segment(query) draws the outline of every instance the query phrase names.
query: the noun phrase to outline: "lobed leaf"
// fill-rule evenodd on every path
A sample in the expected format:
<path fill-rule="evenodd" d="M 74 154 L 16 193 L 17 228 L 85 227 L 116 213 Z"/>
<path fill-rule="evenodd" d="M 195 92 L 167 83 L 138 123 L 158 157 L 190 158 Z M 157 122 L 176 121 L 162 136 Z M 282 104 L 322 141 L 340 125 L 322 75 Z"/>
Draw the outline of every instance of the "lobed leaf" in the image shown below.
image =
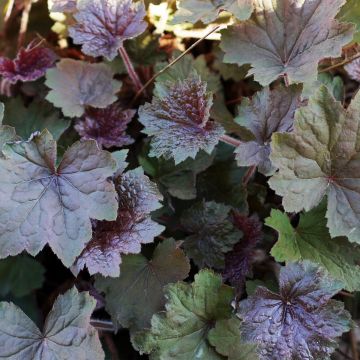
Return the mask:
<path fill-rule="evenodd" d="M 279 294 L 273 292 L 263 287 L 258 287 L 255 294 L 240 303 L 239 315 L 242 320 L 242 333 L 245 341 L 256 342 L 258 346 L 260 358 L 264 360 L 277 359 L 280 355 L 282 360 L 299 360 L 308 359 L 327 360 L 336 347 L 336 338 L 350 329 L 351 321 L 350 315 L 344 308 L 343 303 L 331 299 L 341 288 L 341 283 L 330 278 L 324 270 L 309 262 L 291 263 L 281 268 L 279 282 L 280 289 Z"/>
<path fill-rule="evenodd" d="M 190 208 L 184 211 L 181 217 L 181 224 L 185 231 L 191 234 L 184 239 L 184 247 L 187 254 L 195 263 L 200 268 L 206 266 L 217 268 L 223 268 L 225 265 L 225 253 L 231 251 L 233 247 L 242 237 L 242 232 L 233 225 L 230 218 L 230 207 L 225 205 L 214 202 L 207 202 L 203 201 L 197 203 Z"/>
<path fill-rule="evenodd" d="M 209 121 L 209 113 L 212 102 L 211 95 L 206 93 L 206 84 L 197 77 L 192 76 L 185 80 L 172 84 L 167 95 L 154 98 L 151 104 L 147 103 L 139 109 L 139 120 L 146 128 L 142 131 L 147 135 L 152 136 L 150 156 L 158 157 L 162 156 L 166 159 L 174 158 L 176 165 L 189 157 L 194 159 L 199 150 L 203 150 L 210 154 L 218 142 L 220 137 L 225 132 L 219 124 Z"/>
<path fill-rule="evenodd" d="M 118 195 L 119 201 L 118 213 L 115 221 L 93 222 L 93 237 L 75 263 L 72 269 L 75 275 L 86 266 L 91 275 L 99 273 L 105 276 L 118 277 L 120 273 L 121 254 L 136 254 L 141 252 L 141 244 L 153 242 L 155 237 L 159 235 L 165 228 L 151 219 L 150 213 L 155 210 L 161 207 L 159 200 L 163 200 L 156 187 L 143 172 L 140 167 L 122 174 L 117 175 L 114 181 Z"/>
<path fill-rule="evenodd" d="M 311 81 L 317 75 L 317 64 L 322 58 L 340 56 L 342 47 L 348 43 L 352 38 L 354 26 L 350 24 L 341 23 L 334 19 L 340 8 L 344 4 L 344 0 L 312 0 L 308 1 L 298 0 L 254 0 L 254 11 L 251 19 L 232 26 L 222 32 L 221 48 L 225 51 L 224 61 L 230 63 L 237 63 L 238 65 L 251 64 L 252 68 L 248 73 L 254 75 L 255 80 L 264 86 L 269 84 L 281 76 L 285 76 L 290 84 Z"/>
<path fill-rule="evenodd" d="M 90 317 L 96 305 L 96 300 L 86 293 L 79 293 L 75 287 L 58 297 L 46 319 L 42 332 L 26 315 L 23 311 L 12 303 L 0 302 L 0 358 L 13 360 L 34 359 L 42 360 L 51 359 L 66 359 L 75 358 L 81 360 L 100 360 L 105 358 L 97 332 L 90 324 Z"/>
<path fill-rule="evenodd" d="M 114 323 L 132 329 L 142 329 L 150 326 L 151 316 L 163 308 L 165 301 L 163 287 L 170 283 L 182 280 L 187 277 L 190 270 L 190 266 L 189 261 L 174 239 L 166 239 L 157 246 L 150 260 L 140 254 L 136 255 L 128 255 L 123 257 L 121 267 L 121 275 L 117 278 L 111 278 L 97 277 L 95 285 L 98 290 L 105 293 L 107 311 L 111 314 L 112 319 Z"/>
<path fill-rule="evenodd" d="M 123 45 L 124 40 L 133 38 L 139 35 L 145 31 L 147 24 L 143 19 L 146 14 L 143 1 L 134 2 L 131 0 L 78 0 L 77 5 L 78 12 L 74 16 L 77 22 L 75 25 L 69 28 L 69 33 L 75 44 L 81 44 L 83 53 L 96 57 L 103 56 L 110 60 L 114 59 L 118 51 Z"/>
<path fill-rule="evenodd" d="M 4 158 L 0 158 L 0 190 L 2 201 L 0 205 L 0 258 L 18 254 L 25 250 L 35 256 L 47 243 L 66 266 L 70 266 L 81 252 L 91 237 L 91 225 L 90 218 L 113 220 L 116 216 L 117 205 L 115 187 L 108 179 L 115 170 L 115 162 L 112 158 L 110 153 L 100 150 L 94 141 L 75 142 L 65 153 L 59 165 L 56 167 L 56 143 L 48 131 L 44 130 L 41 134 L 36 134 L 28 141 L 9 143 L 3 147 Z"/>
<path fill-rule="evenodd" d="M 46 85 L 51 89 L 46 98 L 49 101 L 61 109 L 65 116 L 74 117 L 79 117 L 83 115 L 87 106 L 98 108 L 105 108 L 116 100 L 115 94 L 120 90 L 121 84 L 118 80 L 113 80 L 113 74 L 109 67 L 104 64 L 90 64 L 82 61 L 78 61 L 70 59 L 62 59 L 57 65 L 55 69 L 48 70 L 46 76 Z"/>
<path fill-rule="evenodd" d="M 355 97 L 347 110 L 330 95 L 326 87 L 322 86 L 309 101 L 308 106 L 299 109 L 296 114 L 293 133 L 278 133 L 273 135 L 271 161 L 280 170 L 269 180 L 269 185 L 278 194 L 283 196 L 283 205 L 286 211 L 294 211 L 309 210 L 317 206 L 326 194 L 328 206 L 326 217 L 331 237 L 346 236 L 353 242 L 359 242 L 360 234 L 360 199 L 359 158 L 360 140 L 359 133 L 360 93 Z"/>
<path fill-rule="evenodd" d="M 249 166 L 256 165 L 259 171 L 267 176 L 272 174 L 275 170 L 269 158 L 271 138 L 272 134 L 276 132 L 289 132 L 292 130 L 295 110 L 301 105 L 301 87 L 297 86 L 292 86 L 291 88 L 279 87 L 273 90 L 266 88 L 254 96 L 251 100 L 245 99 L 238 109 L 238 115 L 235 119 L 236 122 L 250 131 L 253 135 L 254 139 L 250 141 L 244 141 L 236 148 L 236 159 L 239 166 Z"/>

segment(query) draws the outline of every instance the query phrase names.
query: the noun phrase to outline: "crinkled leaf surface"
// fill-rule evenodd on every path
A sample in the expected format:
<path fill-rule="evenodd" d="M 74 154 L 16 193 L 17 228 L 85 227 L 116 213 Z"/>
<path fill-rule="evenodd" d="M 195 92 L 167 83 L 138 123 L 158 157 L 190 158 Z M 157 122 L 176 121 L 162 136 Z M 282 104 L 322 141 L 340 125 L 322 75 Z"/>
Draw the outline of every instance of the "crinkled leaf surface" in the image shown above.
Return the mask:
<path fill-rule="evenodd" d="M 63 133 L 70 125 L 70 120 L 62 117 L 60 111 L 47 102 L 41 101 L 32 102 L 27 108 L 20 97 L 16 98 L 12 98 L 6 102 L 5 112 L 3 124 L 9 125 L 15 128 L 17 135 L 26 140 L 34 133 L 46 129 L 52 134 L 55 140 L 58 140 Z"/>
<path fill-rule="evenodd" d="M 304 82 L 311 81 L 316 75 L 318 62 L 324 57 L 335 57 L 341 55 L 341 48 L 351 40 L 353 31 L 353 25 L 338 22 L 334 18 L 342 5 L 344 4 L 344 0 L 254 0 L 254 12 L 251 19 L 237 24 L 223 31 L 221 46 L 225 53 L 224 61 L 241 65 L 249 63 L 253 66 L 248 74 L 254 74 L 255 80 L 266 86 L 281 76 L 286 75 L 289 83 Z"/>
<path fill-rule="evenodd" d="M 23 81 L 23 82 L 36 80 L 45 75 L 46 71 L 53 66 L 57 58 L 55 54 L 52 50 L 39 46 L 36 42 L 32 42 L 25 48 L 21 48 L 18 53 L 16 58 L 14 60 L 4 57 L 0 57 L 0 75 L 9 82 L 13 84 L 19 81 Z"/>
<path fill-rule="evenodd" d="M 229 319 L 217 321 L 215 327 L 209 331 L 209 340 L 211 344 L 216 347 L 217 352 L 225 356 L 230 360 L 257 360 L 258 356 L 256 352 L 256 345 L 248 343 L 244 343 L 241 338 L 241 330 L 240 332 L 241 323 L 239 319 L 234 317 Z"/>
<path fill-rule="evenodd" d="M 120 273 L 121 254 L 136 254 L 141 252 L 141 244 L 153 242 L 155 237 L 159 235 L 165 228 L 151 219 L 150 213 L 155 210 L 161 207 L 160 201 L 162 197 L 159 193 L 155 184 L 151 182 L 147 176 L 145 176 L 141 167 L 135 169 L 119 175 L 114 180 L 119 200 L 118 215 L 115 221 L 93 222 L 93 236 L 91 241 L 87 245 L 73 267 L 73 272 L 78 273 L 82 268 L 86 267 L 90 274 L 100 273 L 104 276 L 118 277 Z"/>
<path fill-rule="evenodd" d="M 178 9 L 174 16 L 173 23 L 178 24 L 185 22 L 195 23 L 201 20 L 205 24 L 215 21 L 221 11 L 227 11 L 233 14 L 238 20 L 245 20 L 249 18 L 253 9 L 252 0 L 220 0 L 216 1 L 208 0 L 180 0 L 178 4 Z"/>
<path fill-rule="evenodd" d="M 133 344 L 142 352 L 151 353 L 150 359 L 163 359 L 186 360 L 190 359 L 209 360 L 221 360 L 225 359 L 210 345 L 208 337 L 210 329 L 215 326 L 217 321 L 231 318 L 232 310 L 230 305 L 233 295 L 232 287 L 222 284 L 221 277 L 209 270 L 202 270 L 196 275 L 193 284 L 188 284 L 181 282 L 169 285 L 165 289 L 167 302 L 165 306 L 167 312 L 161 312 L 153 316 L 150 330 L 137 333 L 133 338 Z"/>
<path fill-rule="evenodd" d="M 336 347 L 336 337 L 349 330 L 351 321 L 350 315 L 344 308 L 343 303 L 331 299 L 341 288 L 341 283 L 331 279 L 325 271 L 309 262 L 291 263 L 281 269 L 279 282 L 280 288 L 279 295 L 263 287 L 258 287 L 255 294 L 240 303 L 239 316 L 243 319 L 242 332 L 244 340 L 257 343 L 261 360 L 280 359 L 287 360 L 301 360 L 306 359 L 327 360 Z"/>
<path fill-rule="evenodd" d="M 69 29 L 70 36 L 73 38 L 75 44 L 82 44 L 82 51 L 86 54 L 96 57 L 103 56 L 110 60 L 114 59 L 118 52 L 119 48 L 123 46 L 124 40 L 133 38 L 139 35 L 146 29 L 147 25 L 144 19 L 146 13 L 144 5 L 142 1 L 135 2 L 132 0 L 78 0 L 77 5 L 78 12 L 74 16 L 77 22 L 74 26 Z"/>
<path fill-rule="evenodd" d="M 87 293 L 79 293 L 76 288 L 72 288 L 65 293 L 57 298 L 51 310 L 46 319 L 42 332 L 23 311 L 12 303 L 0 302 L 0 359 L 19 360 L 32 359 L 41 360 L 56 359 L 63 360 L 67 359 L 90 360 L 101 360 L 105 358 L 97 332 L 90 324 L 90 317 L 96 305 L 96 301 Z"/>
<path fill-rule="evenodd" d="M 233 225 L 230 218 L 230 207 L 223 204 L 219 204 L 213 201 L 209 202 L 202 201 L 194 205 L 189 209 L 184 211 L 181 218 L 182 227 L 191 234 L 184 239 L 184 247 L 186 252 L 194 261 L 200 267 L 208 266 L 216 268 L 223 268 L 225 264 L 225 253 L 231 251 L 235 243 L 239 241 L 242 236 L 242 232 Z"/>
<path fill-rule="evenodd" d="M 97 277 L 95 284 L 97 289 L 105 293 L 107 311 L 111 314 L 113 322 L 122 326 L 133 329 L 142 329 L 150 326 L 151 316 L 163 308 L 165 301 L 163 290 L 164 285 L 181 280 L 187 277 L 190 270 L 189 261 L 174 239 L 166 239 L 157 246 L 150 261 L 142 255 L 127 255 L 123 257 L 121 267 L 121 275 L 117 278 L 111 278 Z"/>
<path fill-rule="evenodd" d="M 295 228 L 291 225 L 290 220 L 287 215 L 278 210 L 272 210 L 270 217 L 266 219 L 266 224 L 279 232 L 279 239 L 270 252 L 278 262 L 287 261 L 309 260 L 326 268 L 331 276 L 343 282 L 345 288 L 350 291 L 358 291 L 360 288 L 360 268 L 359 264 L 360 252 L 360 247 L 349 243 L 346 238 L 338 238 L 332 239 L 326 226 L 326 221 L 325 214 L 327 205 L 323 202 L 320 206 L 300 216 L 300 220 L 299 225 Z"/>
<path fill-rule="evenodd" d="M 253 141 L 244 141 L 236 148 L 236 159 L 239 166 L 249 166 L 256 165 L 259 171 L 265 175 L 269 175 L 275 171 L 269 158 L 271 137 L 274 132 L 287 132 L 292 131 L 295 111 L 300 105 L 301 86 L 292 86 L 291 88 L 279 87 L 273 90 L 266 88 L 254 96 L 251 100 L 245 99 L 238 109 L 238 116 L 234 119 L 238 124 L 248 129 L 254 136 Z"/>
<path fill-rule="evenodd" d="M 176 164 L 177 164 L 189 157 L 194 158 L 199 150 L 203 150 L 210 154 L 218 142 L 220 137 L 224 132 L 223 128 L 219 125 L 209 120 L 209 113 L 212 102 L 212 95 L 206 92 L 206 83 L 202 82 L 197 76 L 191 76 L 186 80 L 177 82 L 172 84 L 168 94 L 163 97 L 154 97 L 151 104 L 147 103 L 139 109 L 139 120 L 146 128 L 142 131 L 147 135 L 152 136 L 150 156 L 163 157 L 167 159 L 174 158 Z"/>
<path fill-rule="evenodd" d="M 126 129 L 128 124 L 132 119 L 136 111 L 129 109 L 123 109 L 119 104 L 115 103 L 104 109 L 95 109 L 93 108 L 87 109 L 82 118 L 77 121 L 74 127 L 82 138 L 87 139 L 95 139 L 99 145 L 106 148 L 115 147 L 121 147 L 132 144 L 134 141 L 130 136 L 126 134 Z"/>
<path fill-rule="evenodd" d="M 283 206 L 288 212 L 305 210 L 307 211 L 317 206 L 326 194 L 328 206 L 326 217 L 331 236 L 347 236 L 351 242 L 360 242 L 360 127 L 360 94 L 358 93 L 347 110 L 330 95 L 326 87 L 322 86 L 310 100 L 308 106 L 298 109 L 295 116 L 294 130 L 292 133 L 274 134 L 272 142 L 272 150 L 271 161 L 279 170 L 269 181 L 270 186 L 279 194 L 283 196 Z"/>
<path fill-rule="evenodd" d="M 26 255 L 21 255 L 14 257 L 9 257 L 0 261 L 0 295 L 3 297 L 9 294 L 11 294 L 16 297 L 21 297 L 29 294 L 32 290 L 40 288 L 43 284 L 45 268 L 37 261 Z"/>
<path fill-rule="evenodd" d="M 113 79 L 113 74 L 110 68 L 104 64 L 92 64 L 80 61 L 69 59 L 62 59 L 58 64 L 56 68 L 48 70 L 46 76 L 46 85 L 51 89 L 46 99 L 61 109 L 65 116 L 74 117 L 78 117 L 82 116 L 87 106 L 91 106 L 97 108 L 105 108 L 117 99 L 115 95 L 120 89 L 121 85 L 119 81 Z"/>
<path fill-rule="evenodd" d="M 56 167 L 56 143 L 48 131 L 44 130 L 41 134 L 34 135 L 29 141 L 11 143 L 4 146 L 3 151 L 5 157 L 0 159 L 0 192 L 2 200 L 0 206 L 0 257 L 4 258 L 10 255 L 16 255 L 25 250 L 35 256 L 47 243 L 66 266 L 70 266 L 81 252 L 91 237 L 91 225 L 90 218 L 112 220 L 116 218 L 117 204 L 116 194 L 113 183 L 107 179 L 115 172 L 116 163 L 108 152 L 100 150 L 95 141 L 89 140 L 73 144 L 65 153 L 59 165 Z"/>
<path fill-rule="evenodd" d="M 256 246 L 263 238 L 262 225 L 259 219 L 255 215 L 249 217 L 238 212 L 233 212 L 233 223 L 238 229 L 242 231 L 243 236 L 238 243 L 234 246 L 232 250 L 225 255 L 225 267 L 222 273 L 225 280 L 229 281 L 236 289 L 237 295 L 239 295 L 243 290 L 247 276 L 251 273 L 254 251 Z"/>

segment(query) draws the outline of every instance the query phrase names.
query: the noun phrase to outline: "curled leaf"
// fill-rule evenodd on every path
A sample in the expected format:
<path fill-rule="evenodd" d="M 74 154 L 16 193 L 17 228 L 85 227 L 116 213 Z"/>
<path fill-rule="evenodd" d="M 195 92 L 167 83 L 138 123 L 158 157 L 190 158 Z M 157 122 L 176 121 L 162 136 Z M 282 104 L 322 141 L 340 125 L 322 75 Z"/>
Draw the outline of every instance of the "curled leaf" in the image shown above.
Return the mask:
<path fill-rule="evenodd" d="M 78 11 L 74 16 L 77 22 L 74 26 L 70 27 L 69 32 L 71 36 L 76 44 L 82 44 L 82 51 L 86 54 L 96 57 L 103 56 L 110 60 L 114 59 L 120 47 L 122 47 L 124 40 L 133 38 L 141 34 L 146 29 L 147 24 L 143 19 L 146 14 L 143 1 L 134 2 L 131 0 L 78 0 L 77 7 Z"/>
<path fill-rule="evenodd" d="M 104 108 L 116 101 L 116 93 L 120 90 L 121 84 L 118 80 L 113 80 L 113 74 L 110 68 L 104 64 L 90 64 L 82 61 L 78 61 L 70 59 L 62 59 L 57 65 L 55 69 L 48 70 L 46 76 L 46 84 L 51 90 L 47 96 L 46 99 L 61 109 L 65 116 L 74 117 L 79 117 L 83 115 L 87 106 L 98 108 Z"/>
<path fill-rule="evenodd" d="M 134 141 L 131 137 L 126 134 L 126 129 L 128 124 L 132 119 L 136 111 L 129 109 L 124 109 L 118 104 L 115 103 L 104 109 L 95 109 L 93 108 L 87 109 L 82 118 L 78 119 L 74 127 L 82 138 L 87 139 L 95 139 L 99 145 L 108 148 L 115 146 L 117 147 L 121 147 L 132 144 Z"/>
<path fill-rule="evenodd" d="M 281 76 L 286 76 L 288 83 L 294 83 L 311 81 L 316 77 L 318 61 L 326 57 L 335 57 L 341 55 L 342 46 L 346 45 L 352 38 L 354 26 L 352 24 L 340 23 L 334 19 L 340 8 L 344 4 L 344 0 L 276 0 L 270 1 L 254 0 L 254 11 L 250 20 L 239 23 L 223 31 L 222 36 L 221 47 L 225 53 L 224 61 L 240 65 L 251 64 L 252 68 L 249 73 L 254 75 L 256 81 L 266 86 Z"/>
<path fill-rule="evenodd" d="M 350 315 L 344 308 L 343 303 L 331 299 L 341 288 L 341 284 L 328 277 L 327 272 L 309 262 L 291 263 L 281 269 L 279 283 L 280 289 L 278 294 L 271 291 L 264 287 L 258 287 L 254 294 L 240 303 L 239 317 L 243 319 L 242 332 L 245 341 L 254 342 L 258 344 L 259 353 L 262 360 L 271 360 L 280 358 L 284 360 L 299 360 L 308 359 L 327 360 L 336 347 L 336 338 L 350 329 L 351 319 Z"/>
<path fill-rule="evenodd" d="M 111 222 L 107 221 L 98 222 L 94 222 L 92 239 L 87 245 L 85 249 L 77 260 L 73 267 L 73 272 L 77 273 L 86 266 L 90 274 L 100 273 L 105 276 L 119 277 L 120 273 L 121 254 L 136 254 L 141 252 L 141 244 L 153 242 L 155 236 L 159 235 L 164 229 L 164 227 L 153 221 L 150 216 L 151 212 L 162 206 L 159 202 L 162 198 L 156 187 L 143 172 L 142 168 L 138 168 L 117 176 L 115 180 L 115 184 L 119 199 L 119 205 L 117 219 Z"/>
<path fill-rule="evenodd" d="M 56 54 L 51 50 L 40 46 L 34 41 L 25 48 L 21 48 L 14 60 L 4 57 L 0 57 L 0 75 L 9 82 L 13 84 L 19 81 L 27 82 L 28 81 L 33 81 L 38 79 L 45 75 L 46 71 L 53 66 L 57 58 Z"/>
<path fill-rule="evenodd" d="M 220 137 L 224 132 L 223 128 L 219 124 L 209 121 L 209 113 L 212 102 L 212 95 L 206 92 L 206 83 L 202 82 L 198 76 L 191 76 L 185 80 L 172 83 L 167 93 L 162 96 L 154 98 L 151 104 L 147 103 L 139 109 L 139 120 L 146 128 L 142 131 L 147 135 L 152 136 L 150 156 L 154 156 L 158 157 L 163 156 L 167 159 L 174 158 L 176 165 L 189 157 L 194 158 L 200 149 L 204 150 L 210 154 L 218 142 Z"/>

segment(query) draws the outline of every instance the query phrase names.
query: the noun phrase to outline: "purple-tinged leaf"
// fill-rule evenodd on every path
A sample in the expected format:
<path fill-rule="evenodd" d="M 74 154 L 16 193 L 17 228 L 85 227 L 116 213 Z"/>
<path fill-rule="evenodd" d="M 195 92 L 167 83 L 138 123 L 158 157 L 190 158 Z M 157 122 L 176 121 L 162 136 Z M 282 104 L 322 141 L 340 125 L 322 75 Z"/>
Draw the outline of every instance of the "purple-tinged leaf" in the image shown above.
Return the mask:
<path fill-rule="evenodd" d="M 122 47 L 124 40 L 133 38 L 145 31 L 147 24 L 144 20 L 146 14 L 144 5 L 142 1 L 134 2 L 131 0 L 79 0 L 77 4 L 78 11 L 74 16 L 77 22 L 74 26 L 69 29 L 70 36 L 73 38 L 75 44 L 82 44 L 82 50 L 85 54 L 93 56 L 103 56 L 112 61 L 116 56 L 120 47 Z"/>
<path fill-rule="evenodd" d="M 263 239 L 262 224 L 256 216 L 249 217 L 234 211 L 233 220 L 235 226 L 242 231 L 243 235 L 242 239 L 234 246 L 233 250 L 227 253 L 225 257 L 225 268 L 222 274 L 224 279 L 229 282 L 236 288 L 238 296 L 242 292 L 245 284 L 246 278 L 250 273 L 252 268 L 252 259 L 256 245 Z"/>
<path fill-rule="evenodd" d="M 251 100 L 245 99 L 238 109 L 239 115 L 234 119 L 238 124 L 247 128 L 254 135 L 254 140 L 241 142 L 235 152 L 237 162 L 239 166 L 250 166 L 254 165 L 258 166 L 258 170 L 265 175 L 271 175 L 275 169 L 269 160 L 271 137 L 274 132 L 288 132 L 292 130 L 295 110 L 301 105 L 301 87 L 297 86 L 293 86 L 289 88 L 279 87 L 273 90 L 266 88 L 254 96 Z"/>
<path fill-rule="evenodd" d="M 69 59 L 63 59 L 57 64 L 57 68 L 48 70 L 46 76 L 46 84 L 51 90 L 45 98 L 57 107 L 61 108 L 64 115 L 71 117 L 79 117 L 83 115 L 86 107 L 105 108 L 117 99 L 115 95 L 120 89 L 122 83 L 113 79 L 112 69 L 104 64 L 92 64 L 81 61 Z"/>
<path fill-rule="evenodd" d="M 53 12 L 57 12 L 72 13 L 76 12 L 77 1 L 75 0 L 48 0 L 48 5 L 49 11 Z"/>
<path fill-rule="evenodd" d="M 104 109 L 97 109 L 91 108 L 87 109 L 85 113 L 81 119 L 78 119 L 74 127 L 82 138 L 87 139 L 95 139 L 99 145 L 108 148 L 115 146 L 117 147 L 121 147 L 132 144 L 134 141 L 131 137 L 126 134 L 127 125 L 132 119 L 136 112 L 135 110 L 128 109 L 124 109 L 118 104 L 115 103 Z"/>
<path fill-rule="evenodd" d="M 218 142 L 220 137 L 224 132 L 222 126 L 209 120 L 209 113 L 212 102 L 212 94 L 206 93 L 206 83 L 201 81 L 199 77 L 194 75 L 185 80 L 171 84 L 166 95 L 154 98 L 151 104 L 147 103 L 139 109 L 139 120 L 146 128 L 142 131 L 147 135 L 152 136 L 150 156 L 158 157 L 162 156 L 167 159 L 174 158 L 176 165 L 189 157 L 194 158 L 199 150 L 203 150 L 210 154 Z"/>
<path fill-rule="evenodd" d="M 120 273 L 121 254 L 136 254 L 141 252 L 141 244 L 150 243 L 154 241 L 154 237 L 158 236 L 164 229 L 164 227 L 153 221 L 150 216 L 151 212 L 162 206 L 159 202 L 162 198 L 157 189 L 155 184 L 150 181 L 148 177 L 143 174 L 142 168 L 138 168 L 117 176 L 115 180 L 115 185 L 118 193 L 119 201 L 118 215 L 116 221 L 93 222 L 93 238 L 87 245 L 85 249 L 72 268 L 73 272 L 77 274 L 82 269 L 86 266 L 90 274 L 100 273 L 104 276 L 118 277 Z"/>
<path fill-rule="evenodd" d="M 75 287 L 58 297 L 47 317 L 41 331 L 36 325 L 22 310 L 12 303 L 0 302 L 0 359 L 23 360 L 67 359 L 88 360 L 103 360 L 105 357 L 99 338 L 97 331 L 90 323 L 90 318 L 96 304 L 95 299 L 85 292 L 79 293 Z"/>
<path fill-rule="evenodd" d="M 0 57 L 0 75 L 9 82 L 13 84 L 19 81 L 27 82 L 36 80 L 45 75 L 46 71 L 53 66 L 57 58 L 56 54 L 50 49 L 42 47 L 35 41 L 33 41 L 25 48 L 21 48 L 14 60 L 4 57 Z"/>
<path fill-rule="evenodd" d="M 358 82 L 360 82 L 360 58 L 358 58 L 348 64 L 344 67 L 350 78 Z"/>
<path fill-rule="evenodd" d="M 336 338 L 350 329 L 351 319 L 350 315 L 344 308 L 343 303 L 331 299 L 341 288 L 341 283 L 330 278 L 325 270 L 309 262 L 291 263 L 281 269 L 279 281 L 279 295 L 263 287 L 258 287 L 255 294 L 240 303 L 239 317 L 243 319 L 242 332 L 244 340 L 257 343 L 261 360 L 302 360 L 306 359 L 327 360 L 336 347 Z"/>
<path fill-rule="evenodd" d="M 231 208 L 223 204 L 219 204 L 213 201 L 209 202 L 201 201 L 184 211 L 181 217 L 181 224 L 184 229 L 191 234 L 184 239 L 184 246 L 186 253 L 195 263 L 200 268 L 205 266 L 212 267 L 219 269 L 224 267 L 225 253 L 231 251 L 235 243 L 239 241 L 242 236 L 242 232 L 231 222 L 230 215 Z"/>
<path fill-rule="evenodd" d="M 286 76 L 288 83 L 311 82 L 316 76 L 318 63 L 322 58 L 340 56 L 342 47 L 348 43 L 352 38 L 354 28 L 353 24 L 340 23 L 334 19 L 340 8 L 344 4 L 345 0 L 312 0 L 308 1 L 300 0 L 254 0 L 254 11 L 250 20 L 238 23 L 223 31 L 221 46 L 225 53 L 224 61 L 230 63 L 237 63 L 238 65 L 251 64 L 252 68 L 248 74 L 254 74 L 255 80 L 266 86 L 281 76 Z"/>
<path fill-rule="evenodd" d="M 109 152 L 100 150 L 94 140 L 88 140 L 75 143 L 66 151 L 57 167 L 57 145 L 48 131 L 44 130 L 41 134 L 37 133 L 28 141 L 9 143 L 3 147 L 4 158 L 0 158 L 0 194 L 2 200 L 0 206 L 0 258 L 18 254 L 25 250 L 35 256 L 47 243 L 65 266 L 71 266 L 91 237 L 91 223 L 90 219 L 115 220 L 118 206 L 114 185 L 107 179 L 114 174 L 116 163 Z"/>

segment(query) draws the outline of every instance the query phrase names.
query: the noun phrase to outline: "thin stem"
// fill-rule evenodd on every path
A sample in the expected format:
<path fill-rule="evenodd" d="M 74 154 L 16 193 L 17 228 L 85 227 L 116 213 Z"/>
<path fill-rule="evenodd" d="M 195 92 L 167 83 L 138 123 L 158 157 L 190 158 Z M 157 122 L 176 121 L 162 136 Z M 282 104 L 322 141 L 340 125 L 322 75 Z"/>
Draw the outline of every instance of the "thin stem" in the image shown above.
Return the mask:
<path fill-rule="evenodd" d="M 238 147 L 241 143 L 241 141 L 230 136 L 226 135 L 222 135 L 220 138 L 221 142 L 222 140 L 223 142 L 233 146 Z"/>
<path fill-rule="evenodd" d="M 90 322 L 92 326 L 101 331 L 115 332 L 115 328 L 112 322 L 112 321 L 107 320 L 91 319 Z"/>
<path fill-rule="evenodd" d="M 243 181 L 243 185 L 246 186 L 254 174 L 255 174 L 257 166 L 256 165 L 252 165 L 247 171 L 244 177 Z"/>
<path fill-rule="evenodd" d="M 359 356 L 358 347 L 356 336 L 353 330 L 354 329 L 351 329 L 349 334 L 350 338 L 352 352 L 353 358 L 353 360 L 359 360 Z"/>
<path fill-rule="evenodd" d="M 341 62 L 328 67 L 323 69 L 319 70 L 319 73 L 326 72 L 327 72 L 334 69 L 342 66 L 347 64 L 360 57 L 360 53 L 359 53 L 355 55 L 354 56 L 344 60 L 344 61 Z"/>
<path fill-rule="evenodd" d="M 10 0 L 8 3 L 7 9 L 4 17 L 4 21 L 5 27 L 7 26 L 7 22 L 8 22 L 12 12 L 15 2 L 15 0 Z"/>
<path fill-rule="evenodd" d="M 112 335 L 108 334 L 104 334 L 104 339 L 107 346 L 111 355 L 111 360 L 119 360 L 119 354 L 113 339 Z"/>
<path fill-rule="evenodd" d="M 288 76 L 286 73 L 283 75 L 285 86 L 285 87 L 289 87 L 290 85 Z"/>
<path fill-rule="evenodd" d="M 180 55 L 166 66 L 158 72 L 155 74 L 140 88 L 132 101 L 133 104 L 140 96 L 147 87 L 160 75 L 172 66 L 182 58 L 201 42 L 207 37 L 214 32 L 220 28 L 220 24 L 208 32 L 201 38 L 198 40 Z"/>
<path fill-rule="evenodd" d="M 124 46 L 119 47 L 119 53 L 124 63 L 127 70 L 127 72 L 136 88 L 136 91 L 139 91 L 143 86 L 141 80 L 140 80 L 138 75 L 135 70 L 131 60 Z"/>
<path fill-rule="evenodd" d="M 32 0 L 27 0 L 25 3 L 25 5 L 22 14 L 21 20 L 19 33 L 18 40 L 18 48 L 19 48 L 23 45 L 28 26 L 29 20 L 29 15 L 31 10 L 32 4 Z"/>

